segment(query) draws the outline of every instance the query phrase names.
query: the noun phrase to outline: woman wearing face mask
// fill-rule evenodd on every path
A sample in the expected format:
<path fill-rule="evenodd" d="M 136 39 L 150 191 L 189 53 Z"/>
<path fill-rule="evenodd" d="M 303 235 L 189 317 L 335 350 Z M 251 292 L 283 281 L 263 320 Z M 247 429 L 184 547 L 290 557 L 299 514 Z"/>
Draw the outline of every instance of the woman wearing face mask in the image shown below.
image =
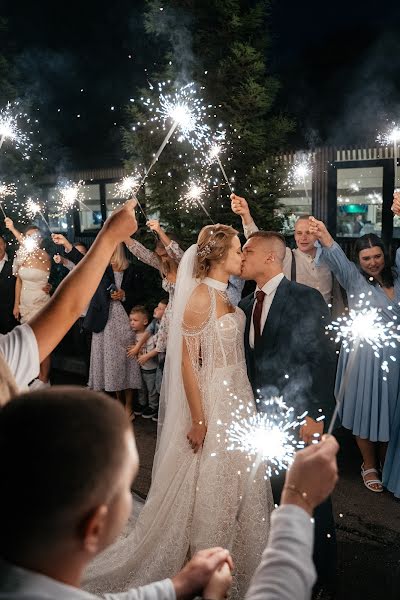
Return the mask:
<path fill-rule="evenodd" d="M 51 262 L 49 256 L 43 247 L 43 239 L 39 228 L 34 225 L 29 225 L 23 234 L 18 231 L 10 218 L 6 218 L 5 223 L 7 228 L 13 233 L 21 244 L 16 254 L 13 265 L 13 273 L 16 278 L 14 311 L 14 317 L 22 323 L 26 322 L 36 315 L 50 299 L 49 291 L 51 287 L 48 283 Z M 49 376 L 51 361 L 50 355 L 41 363 L 39 377 L 32 383 L 30 387 L 40 387 L 44 385 L 49 385 Z"/>
<path fill-rule="evenodd" d="M 373 348 L 368 342 L 361 342 L 346 349 L 342 347 L 339 359 L 335 391 L 337 395 L 345 376 L 345 387 L 343 399 L 339 414 L 343 426 L 353 432 L 362 456 L 361 474 L 365 485 L 372 492 L 383 492 L 380 474 L 385 458 L 388 442 L 393 430 L 394 415 L 400 391 L 400 353 L 397 347 L 385 346 Z M 363 310 L 376 309 L 383 324 L 395 323 L 400 316 L 400 279 L 396 270 L 400 265 L 400 252 L 396 256 L 396 268 L 392 268 L 391 262 L 381 239 L 375 234 L 362 235 L 354 245 L 355 263 L 348 259 L 341 248 L 333 239 L 322 222 L 310 217 L 310 231 L 315 234 L 322 246 L 321 254 L 319 260 L 328 266 L 346 291 L 349 299 L 349 309 L 358 312 Z M 387 364 L 390 372 L 385 372 L 381 369 Z M 346 368 L 349 364 L 349 371 L 346 375 Z"/>

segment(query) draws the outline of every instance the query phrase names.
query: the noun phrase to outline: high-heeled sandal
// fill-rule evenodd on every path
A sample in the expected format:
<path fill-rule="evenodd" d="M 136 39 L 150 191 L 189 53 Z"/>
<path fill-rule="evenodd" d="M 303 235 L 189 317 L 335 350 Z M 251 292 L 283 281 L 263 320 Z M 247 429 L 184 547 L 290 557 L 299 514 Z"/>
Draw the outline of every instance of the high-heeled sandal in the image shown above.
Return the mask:
<path fill-rule="evenodd" d="M 366 481 L 365 476 L 371 473 L 375 473 L 379 476 L 378 470 L 374 468 L 364 470 L 364 462 L 361 466 L 361 473 L 364 485 L 369 490 L 376 493 L 380 493 L 383 492 L 383 488 L 382 481 L 378 479 L 367 480 Z M 374 485 L 380 485 L 380 489 L 375 489 L 377 488 L 371 487 Z"/>

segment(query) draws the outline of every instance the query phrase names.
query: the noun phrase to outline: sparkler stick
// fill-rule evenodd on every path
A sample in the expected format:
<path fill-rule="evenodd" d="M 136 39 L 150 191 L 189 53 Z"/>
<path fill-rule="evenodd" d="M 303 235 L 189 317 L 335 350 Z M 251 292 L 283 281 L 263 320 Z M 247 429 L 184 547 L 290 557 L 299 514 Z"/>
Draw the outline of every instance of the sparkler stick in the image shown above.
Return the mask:
<path fill-rule="evenodd" d="M 211 148 L 209 156 L 211 160 L 216 159 L 218 163 L 220 169 L 227 184 L 229 188 L 231 193 L 235 193 L 234 192 L 233 188 L 228 178 L 222 163 L 219 155 L 223 147 L 217 144 L 214 144 Z"/>
<path fill-rule="evenodd" d="M 350 357 L 346 366 L 344 377 L 342 379 L 339 390 L 336 400 L 336 405 L 326 434 L 332 434 L 338 415 L 340 409 L 344 398 L 344 394 L 350 379 L 351 374 L 353 369 L 356 352 L 356 348 L 351 354 L 350 352 Z M 358 343 L 356 347 L 358 351 Z"/>
<path fill-rule="evenodd" d="M 3 214 L 4 218 L 8 217 L 7 216 L 4 210 L 2 202 L 0 200 L 0 208 Z"/>
<path fill-rule="evenodd" d="M 143 176 L 135 193 L 143 186 L 154 166 L 158 160 L 168 142 L 175 131 L 179 123 L 177 119 L 172 125 L 161 145 L 154 157 L 150 165 Z M 148 217 L 136 195 L 135 194 L 135 198 L 140 209 L 147 222 L 148 221 Z"/>

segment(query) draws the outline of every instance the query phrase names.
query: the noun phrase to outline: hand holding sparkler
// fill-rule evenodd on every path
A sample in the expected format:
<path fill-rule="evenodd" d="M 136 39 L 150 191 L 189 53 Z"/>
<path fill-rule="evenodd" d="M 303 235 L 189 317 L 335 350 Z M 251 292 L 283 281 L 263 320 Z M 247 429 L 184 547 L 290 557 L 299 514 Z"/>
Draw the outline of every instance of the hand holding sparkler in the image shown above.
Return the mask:
<path fill-rule="evenodd" d="M 309 218 L 309 229 L 310 233 L 316 237 L 324 247 L 331 247 L 334 241 L 328 230 L 323 222 L 316 219 L 311 215 Z"/>
<path fill-rule="evenodd" d="M 18 241 L 22 241 L 23 237 L 22 233 L 17 230 L 14 225 L 14 223 L 12 219 L 8 217 L 7 216 L 4 220 L 5 225 L 7 229 L 11 232 Z"/>
<path fill-rule="evenodd" d="M 230 197 L 231 201 L 231 208 L 234 213 L 241 216 L 243 224 L 246 225 L 250 224 L 253 220 L 251 215 L 247 201 L 242 197 L 240 197 L 232 193 Z"/>
<path fill-rule="evenodd" d="M 60 234 L 52 234 L 51 237 L 53 242 L 57 245 L 61 245 L 65 248 L 66 252 L 70 252 L 73 246 L 72 245 L 65 237 L 64 235 Z"/>
<path fill-rule="evenodd" d="M 311 516 L 315 508 L 325 500 L 332 492 L 338 480 L 338 471 L 336 457 L 339 447 L 336 439 L 332 436 L 324 436 L 320 444 L 312 445 L 296 453 L 293 463 L 287 473 L 284 487 L 281 498 L 281 505 L 288 504 L 294 504 L 299 506 L 308 512 Z"/>
<path fill-rule="evenodd" d="M 151 219 L 146 222 L 146 224 L 152 232 L 153 231 L 159 235 L 162 231 L 161 225 L 160 224 L 158 220 L 154 219 Z"/>
<path fill-rule="evenodd" d="M 111 216 L 107 219 L 99 235 L 106 235 L 112 237 L 117 245 L 127 239 L 138 230 L 138 226 L 134 210 L 137 204 L 136 199 L 131 199 L 113 212 Z"/>
<path fill-rule="evenodd" d="M 394 214 L 398 216 L 400 215 L 400 192 L 394 192 L 393 197 L 393 203 L 391 209 Z"/>

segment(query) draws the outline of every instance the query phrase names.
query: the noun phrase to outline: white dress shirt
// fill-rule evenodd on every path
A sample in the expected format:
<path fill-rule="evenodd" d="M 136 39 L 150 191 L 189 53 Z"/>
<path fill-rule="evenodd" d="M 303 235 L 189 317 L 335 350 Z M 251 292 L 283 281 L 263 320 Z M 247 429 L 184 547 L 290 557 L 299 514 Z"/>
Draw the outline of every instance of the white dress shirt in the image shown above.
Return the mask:
<path fill-rule="evenodd" d="M 265 294 L 262 310 L 260 324 L 260 334 L 262 335 L 263 330 L 267 319 L 270 308 L 274 299 L 276 291 L 280 283 L 284 277 L 284 273 L 280 273 L 271 279 L 263 286 L 262 290 Z M 254 311 L 257 301 L 256 299 L 253 306 L 249 335 L 249 343 L 251 348 L 254 348 L 254 328 L 253 317 Z M 257 287 L 254 293 L 254 297 L 256 298 L 256 294 L 261 289 Z"/>
<path fill-rule="evenodd" d="M 39 351 L 37 341 L 34 333 L 28 323 L 16 327 L 10 332 L 4 335 L 0 335 L 0 350 L 14 377 L 18 387 L 24 388 L 34 379 L 38 376 L 40 368 Z"/>
<path fill-rule="evenodd" d="M 5 262 L 8 261 L 8 257 L 6 253 L 3 258 L 3 259 L 0 260 L 0 273 L 2 272 Z"/>
<path fill-rule="evenodd" d="M 314 523 L 303 509 L 293 505 L 284 505 L 273 511 L 271 518 L 271 527 L 268 543 L 244 600 L 309 600 L 316 577 L 315 569 L 312 558 L 314 531 Z M 0 561 L 0 600 L 100 600 L 98 597 L 40 574 L 29 571 L 4 562 Z M 176 594 L 171 580 L 166 580 L 124 592 L 104 595 L 105 600 L 176 600 Z"/>

